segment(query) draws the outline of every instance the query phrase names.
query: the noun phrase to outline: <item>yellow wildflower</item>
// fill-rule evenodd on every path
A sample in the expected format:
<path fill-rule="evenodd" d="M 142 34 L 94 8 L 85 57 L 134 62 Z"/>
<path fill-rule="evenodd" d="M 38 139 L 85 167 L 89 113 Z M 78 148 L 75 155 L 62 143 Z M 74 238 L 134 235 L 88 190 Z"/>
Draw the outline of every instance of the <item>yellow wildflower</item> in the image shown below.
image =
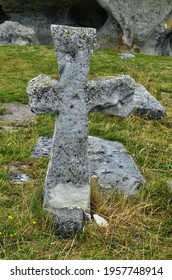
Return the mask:
<path fill-rule="evenodd" d="M 33 219 L 32 224 L 34 224 L 35 226 L 36 222 L 35 219 L 34 221 Z"/>
<path fill-rule="evenodd" d="M 8 217 L 9 220 L 12 220 L 13 218 L 10 214 Z"/>

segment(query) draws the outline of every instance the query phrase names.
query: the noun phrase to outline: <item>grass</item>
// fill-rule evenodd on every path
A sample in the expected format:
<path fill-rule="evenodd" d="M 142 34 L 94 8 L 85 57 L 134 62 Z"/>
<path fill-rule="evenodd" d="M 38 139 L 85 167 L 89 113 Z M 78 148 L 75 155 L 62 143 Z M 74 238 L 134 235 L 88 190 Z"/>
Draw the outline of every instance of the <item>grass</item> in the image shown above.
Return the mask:
<path fill-rule="evenodd" d="M 49 159 L 34 159 L 29 157 L 39 135 L 52 135 L 54 127 L 54 115 L 39 116 L 35 121 L 22 123 L 4 123 L 14 127 L 14 131 L 10 132 L 2 128 L 0 132 L 0 259 L 7 259 L 136 259 L 172 259 L 172 192 L 167 184 L 172 178 L 172 83 L 171 79 L 172 73 L 172 58 L 166 57 L 150 56 L 138 54 L 134 59 L 121 60 L 118 53 L 113 50 L 104 51 L 99 49 L 94 54 L 91 64 L 89 77 L 95 80 L 97 76 L 125 74 L 131 75 L 137 82 L 143 84 L 153 95 L 159 99 L 166 109 L 166 117 L 158 121 L 147 120 L 139 117 L 134 114 L 127 118 L 123 118 L 97 114 L 90 114 L 89 121 L 89 134 L 103 138 L 122 142 L 138 164 L 147 182 L 136 195 L 130 196 L 117 192 L 108 197 L 102 197 L 96 184 L 92 182 L 91 208 L 93 213 L 98 213 L 108 220 L 109 224 L 108 228 L 100 228 L 94 223 L 85 223 L 84 232 L 67 239 L 54 236 L 51 221 L 42 208 L 42 189 Z M 42 73 L 58 77 L 56 58 L 52 47 L 42 46 L 23 47 L 13 46 L 5 46 L 0 48 L 0 64 L 1 70 L 0 85 L 1 115 L 5 112 L 4 106 L 5 102 L 20 102 L 27 103 L 27 98 L 25 92 L 26 85 L 31 78 Z M 31 176 L 32 180 L 24 184 L 16 185 L 10 182 L 10 174 L 15 169 Z"/>

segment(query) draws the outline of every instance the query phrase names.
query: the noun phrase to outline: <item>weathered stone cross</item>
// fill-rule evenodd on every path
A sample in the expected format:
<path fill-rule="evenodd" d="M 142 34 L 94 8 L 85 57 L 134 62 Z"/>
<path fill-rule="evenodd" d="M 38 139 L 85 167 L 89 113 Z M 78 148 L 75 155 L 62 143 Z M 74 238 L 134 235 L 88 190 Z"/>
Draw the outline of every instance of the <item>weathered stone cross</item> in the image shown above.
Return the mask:
<path fill-rule="evenodd" d="M 35 112 L 40 114 L 50 112 L 54 112 L 59 115 L 56 121 L 53 139 L 53 145 L 44 188 L 44 208 L 52 213 L 55 221 L 56 233 L 64 236 L 68 236 L 82 229 L 85 213 L 89 213 L 90 209 L 90 194 L 88 153 L 88 115 L 90 111 L 99 111 L 110 114 L 122 116 L 127 116 L 133 110 L 133 97 L 135 84 L 133 79 L 127 76 L 123 76 L 96 81 L 88 81 L 87 76 L 89 69 L 90 60 L 93 52 L 96 30 L 91 28 L 77 28 L 66 26 L 51 25 L 51 29 L 57 55 L 60 75 L 60 82 L 47 76 L 41 75 L 31 80 L 27 88 L 27 93 L 29 97 L 31 109 Z"/>

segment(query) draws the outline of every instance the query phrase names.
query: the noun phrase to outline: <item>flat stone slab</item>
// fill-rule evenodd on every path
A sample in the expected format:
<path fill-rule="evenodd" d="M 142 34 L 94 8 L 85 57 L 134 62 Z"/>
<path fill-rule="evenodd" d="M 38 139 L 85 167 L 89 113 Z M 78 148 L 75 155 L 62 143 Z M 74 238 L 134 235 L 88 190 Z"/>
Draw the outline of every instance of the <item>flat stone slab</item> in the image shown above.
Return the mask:
<path fill-rule="evenodd" d="M 163 118 L 165 115 L 165 110 L 164 108 L 157 99 L 148 92 L 145 87 L 139 84 L 136 84 L 135 89 L 134 99 L 135 105 L 136 113 L 141 116 L 145 116 L 149 119 L 153 119 L 157 120 Z"/>
<path fill-rule="evenodd" d="M 96 175 L 98 184 L 105 190 L 110 191 L 116 189 L 130 195 L 135 194 L 139 187 L 145 183 L 145 181 L 139 169 L 132 158 L 121 143 L 105 140 L 95 137 L 89 136 L 89 153 L 90 171 L 91 175 Z"/>
<path fill-rule="evenodd" d="M 91 177 L 96 176 L 97 182 L 103 190 L 108 191 L 112 191 L 116 189 L 130 195 L 136 193 L 139 187 L 140 187 L 146 182 L 142 175 L 139 169 L 135 163 L 133 159 L 128 153 L 122 144 L 116 142 L 105 140 L 95 137 L 89 136 L 88 140 L 89 144 L 88 156 L 89 158 L 89 165 Z M 36 144 L 32 153 L 32 157 L 38 158 L 43 157 L 49 156 L 50 154 L 53 141 L 51 137 L 45 136 L 41 136 L 38 140 Z M 71 192 L 68 193 L 71 195 Z"/>

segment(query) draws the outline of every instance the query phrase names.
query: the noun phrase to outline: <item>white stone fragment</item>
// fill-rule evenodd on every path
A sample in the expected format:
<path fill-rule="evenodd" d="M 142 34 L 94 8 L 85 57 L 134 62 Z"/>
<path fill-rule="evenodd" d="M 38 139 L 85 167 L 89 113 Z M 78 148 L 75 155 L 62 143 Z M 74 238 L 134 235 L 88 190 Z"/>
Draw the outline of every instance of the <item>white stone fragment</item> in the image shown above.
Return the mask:
<path fill-rule="evenodd" d="M 121 59 L 135 58 L 135 55 L 134 55 L 130 53 L 121 53 L 120 55 Z"/>
<path fill-rule="evenodd" d="M 98 226 L 103 227 L 107 227 L 109 225 L 107 221 L 102 217 L 97 214 L 94 214 L 93 216 L 94 220 Z"/>

